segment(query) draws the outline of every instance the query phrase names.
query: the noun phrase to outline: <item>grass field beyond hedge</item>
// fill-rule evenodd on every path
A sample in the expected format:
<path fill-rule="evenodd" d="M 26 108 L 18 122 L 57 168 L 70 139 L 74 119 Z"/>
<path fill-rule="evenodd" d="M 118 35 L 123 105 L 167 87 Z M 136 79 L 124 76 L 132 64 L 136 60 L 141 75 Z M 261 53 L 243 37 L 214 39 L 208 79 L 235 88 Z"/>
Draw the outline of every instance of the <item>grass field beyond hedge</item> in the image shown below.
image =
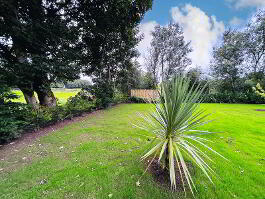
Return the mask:
<path fill-rule="evenodd" d="M 52 89 L 52 90 L 55 96 L 59 101 L 59 103 L 64 104 L 66 103 L 68 98 L 76 95 L 81 89 L 67 89 L 56 88 Z M 14 93 L 20 97 L 17 99 L 12 100 L 12 101 L 17 102 L 26 103 L 22 92 L 19 90 L 13 90 L 13 94 Z M 36 93 L 35 96 L 37 97 Z"/>
<path fill-rule="evenodd" d="M 100 198 L 127 199 L 137 199 L 141 198 L 150 199 L 175 198 L 184 198 L 184 193 L 173 193 L 157 185 L 152 176 L 147 173 L 140 179 L 141 187 L 136 187 L 136 182 L 141 176 L 145 168 L 144 164 L 139 161 L 141 155 L 147 147 L 148 142 L 145 137 L 138 136 L 138 134 L 147 134 L 132 127 L 131 123 L 137 120 L 136 112 L 146 112 L 151 106 L 146 104 L 123 104 L 110 109 L 92 114 L 83 121 L 72 124 L 39 139 L 19 150 L 11 152 L 0 160 L 0 199 L 18 198 L 50 198 L 54 199 L 69 198 L 83 198 L 96 199 Z M 211 117 L 217 120 L 203 127 L 206 130 L 223 133 L 206 136 L 214 140 L 209 145 L 229 159 L 229 162 L 211 154 L 216 164 L 212 165 L 218 176 L 214 180 L 216 187 L 212 186 L 202 174 L 199 169 L 195 170 L 194 178 L 198 191 L 195 198 L 208 199 L 230 199 L 234 198 L 247 199 L 265 199 L 265 112 L 259 112 L 255 109 L 265 109 L 265 105 L 247 105 L 203 104 L 201 107 L 214 114 Z M 186 198 L 192 198 L 190 192 Z"/>

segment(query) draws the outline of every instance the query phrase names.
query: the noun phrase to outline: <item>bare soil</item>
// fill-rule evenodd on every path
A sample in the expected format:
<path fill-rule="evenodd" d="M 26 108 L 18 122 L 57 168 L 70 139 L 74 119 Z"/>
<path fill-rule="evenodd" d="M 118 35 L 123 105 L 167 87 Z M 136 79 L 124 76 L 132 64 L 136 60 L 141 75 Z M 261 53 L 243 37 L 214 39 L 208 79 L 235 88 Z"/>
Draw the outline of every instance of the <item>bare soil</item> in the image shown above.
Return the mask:
<path fill-rule="evenodd" d="M 170 176 L 168 171 L 162 167 L 162 166 L 158 161 L 156 158 L 151 164 L 149 168 L 148 169 L 149 173 L 151 173 L 151 174 L 159 186 L 161 186 L 167 189 L 171 190 Z M 176 180 L 176 190 L 174 191 L 180 192 L 184 192 L 183 185 L 180 174 L 179 170 L 176 166 L 175 170 L 176 172 L 175 176 Z M 194 174 L 194 169 L 192 164 L 188 162 L 186 162 L 186 163 L 189 168 L 188 168 L 191 173 L 191 175 Z M 184 184 L 186 184 L 186 180 L 184 178 Z M 147 161 L 146 165 L 150 164 Z"/>

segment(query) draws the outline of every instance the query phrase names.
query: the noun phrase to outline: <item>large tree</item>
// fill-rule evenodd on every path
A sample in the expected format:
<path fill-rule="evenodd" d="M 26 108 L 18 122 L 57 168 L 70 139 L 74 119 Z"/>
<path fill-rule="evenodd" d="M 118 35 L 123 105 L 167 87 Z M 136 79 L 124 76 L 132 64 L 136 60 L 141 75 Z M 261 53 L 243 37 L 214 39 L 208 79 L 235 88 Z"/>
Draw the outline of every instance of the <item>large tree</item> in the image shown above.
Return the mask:
<path fill-rule="evenodd" d="M 47 0 L 37 0 L 32 2 L 25 0 L 1 0 L 0 3 L 0 37 L 1 73 L 4 73 L 5 80 L 9 85 L 18 87 L 22 90 L 27 102 L 36 105 L 36 100 L 33 91 L 37 92 L 39 100 L 41 105 L 52 106 L 56 105 L 56 100 L 50 88 L 52 82 L 64 81 L 77 79 L 82 69 L 86 74 L 101 78 L 106 79 L 110 82 L 116 77 L 117 71 L 126 66 L 125 64 L 133 57 L 137 55 L 135 47 L 139 40 L 136 27 L 139 23 L 144 13 L 152 6 L 152 0 L 139 1 L 123 0 L 109 0 L 105 1 L 99 0 L 63 0 L 59 1 Z"/>
<path fill-rule="evenodd" d="M 260 73 L 264 74 L 265 70 L 265 18 L 265 14 L 264 10 L 259 10 L 252 18 L 243 33 L 244 35 L 243 41 L 244 43 L 243 49 L 245 54 L 245 61 L 247 64 L 247 72 L 253 73 L 253 75 Z"/>
<path fill-rule="evenodd" d="M 223 89 L 228 90 L 234 92 L 238 89 L 237 86 L 237 82 L 240 78 L 240 77 L 243 73 L 243 68 L 244 54 L 242 50 L 244 38 L 243 40 L 243 34 L 240 32 L 229 30 L 223 34 L 223 41 L 219 47 L 214 48 L 213 53 L 213 58 L 211 62 L 211 70 L 214 77 L 222 82 Z"/>
<path fill-rule="evenodd" d="M 108 0 L 104 1 L 80 1 L 80 8 L 77 16 L 78 26 L 82 33 L 80 36 L 82 52 L 82 64 L 84 67 L 84 73 L 92 77 L 94 90 L 96 95 L 101 98 L 102 106 L 107 106 L 113 96 L 115 88 L 119 82 L 124 82 L 125 79 L 130 70 L 132 59 L 138 55 L 136 48 L 137 43 L 142 39 L 138 35 L 138 26 L 145 12 L 151 8 L 152 4 L 152 0 Z M 126 85 L 122 85 L 122 90 L 127 93 L 130 86 L 129 79 Z M 125 77 L 120 77 L 123 73 Z M 104 96 L 100 94 L 104 92 Z"/>
<path fill-rule="evenodd" d="M 131 61 L 126 64 L 127 67 L 125 67 L 121 70 L 118 72 L 116 81 L 115 82 L 115 87 L 124 93 L 130 95 L 130 90 L 133 89 L 141 88 L 142 81 L 141 80 L 143 74 L 140 64 L 136 61 Z"/>
<path fill-rule="evenodd" d="M 33 92 L 37 92 L 40 104 L 46 106 L 56 106 L 56 100 L 50 88 L 50 83 L 60 80 L 73 80 L 77 78 L 80 72 L 78 61 L 78 53 L 76 53 L 74 44 L 77 38 L 78 38 L 71 20 L 71 10 L 75 2 L 67 1 L 37 0 L 33 1 L 21 0 L 0 0 L 0 7 L 0 71 L 4 76 L 4 80 L 11 86 L 16 86 L 21 89 L 27 102 L 35 106 L 37 102 Z"/>
<path fill-rule="evenodd" d="M 145 58 L 145 65 L 147 70 L 151 77 L 152 83 L 152 87 L 155 88 L 157 87 L 159 80 L 159 54 L 160 54 L 157 48 L 149 48 L 148 51 L 147 56 Z"/>
<path fill-rule="evenodd" d="M 150 49 L 151 54 L 150 56 L 153 60 L 150 62 L 153 64 L 152 69 L 154 75 L 154 67 L 159 66 L 161 73 L 162 81 L 167 80 L 174 76 L 175 74 L 179 73 L 183 73 L 186 67 L 191 64 L 191 60 L 188 56 L 192 50 L 189 42 L 185 42 L 182 28 L 180 26 L 178 23 L 172 23 L 172 21 L 169 25 L 163 26 L 157 25 L 152 33 L 153 38 L 151 42 L 151 51 Z"/>
<path fill-rule="evenodd" d="M 107 0 L 105 1 L 80 1 L 81 3 L 78 18 L 80 30 L 82 32 L 81 37 L 82 42 L 81 44 L 83 51 L 83 65 L 86 67 L 84 72 L 88 75 L 93 75 L 94 77 L 104 79 L 110 82 L 115 81 L 118 73 L 125 68 L 129 67 L 131 59 L 137 55 L 137 52 L 135 48 L 140 39 L 137 35 L 138 31 L 137 27 L 145 12 L 152 7 L 152 0 L 137 1 L 127 0 Z"/>

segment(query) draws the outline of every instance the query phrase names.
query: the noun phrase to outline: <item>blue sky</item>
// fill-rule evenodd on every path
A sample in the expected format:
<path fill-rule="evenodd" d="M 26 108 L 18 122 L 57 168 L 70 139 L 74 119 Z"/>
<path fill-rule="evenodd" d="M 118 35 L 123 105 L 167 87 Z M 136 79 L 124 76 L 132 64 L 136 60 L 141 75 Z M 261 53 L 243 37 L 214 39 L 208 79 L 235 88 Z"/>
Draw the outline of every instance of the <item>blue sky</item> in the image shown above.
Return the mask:
<path fill-rule="evenodd" d="M 235 6 L 235 4 L 225 0 L 188 0 L 190 1 L 184 0 L 154 0 L 153 6 L 152 10 L 147 13 L 144 18 L 143 22 L 145 22 L 155 20 L 160 24 L 165 24 L 169 21 L 171 20 L 171 16 L 170 11 L 172 7 L 182 7 L 186 5 L 187 4 L 191 4 L 191 5 L 199 8 L 204 11 L 207 15 L 212 16 L 212 15 L 216 16 L 217 20 L 222 20 L 227 26 L 229 23 L 229 21 L 236 17 L 242 20 L 246 20 L 255 12 L 256 8 L 255 4 L 252 5 L 254 6 L 244 6 L 239 8 Z M 251 0 L 254 1 L 256 0 Z"/>
<path fill-rule="evenodd" d="M 138 46 L 138 49 L 141 55 L 138 60 L 143 67 L 144 68 L 145 63 L 144 58 L 147 54 L 147 50 L 150 46 L 150 43 L 152 39 L 151 32 L 157 24 L 163 25 L 167 25 L 169 21 L 172 21 L 178 23 L 182 26 L 185 40 L 187 41 L 191 41 L 191 45 L 194 51 L 189 55 L 193 62 L 192 67 L 198 66 L 206 70 L 209 66 L 211 58 L 212 49 L 220 40 L 223 33 L 228 27 L 237 28 L 243 27 L 251 17 L 257 10 L 257 9 L 265 7 L 265 0 L 154 0 L 152 10 L 146 13 L 143 20 L 140 25 L 140 32 L 145 36 Z"/>

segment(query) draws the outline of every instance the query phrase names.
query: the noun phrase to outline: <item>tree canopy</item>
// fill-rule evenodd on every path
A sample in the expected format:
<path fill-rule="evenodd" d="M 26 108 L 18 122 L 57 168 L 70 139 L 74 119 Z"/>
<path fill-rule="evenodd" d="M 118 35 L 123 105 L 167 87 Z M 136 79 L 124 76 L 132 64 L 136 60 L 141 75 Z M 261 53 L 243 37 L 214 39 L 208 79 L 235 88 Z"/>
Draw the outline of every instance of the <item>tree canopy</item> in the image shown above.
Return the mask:
<path fill-rule="evenodd" d="M 79 78 L 80 73 L 83 72 L 94 77 L 107 79 L 112 82 L 117 75 L 117 71 L 127 67 L 127 63 L 131 61 L 131 58 L 137 55 L 135 47 L 140 38 L 137 37 L 137 27 L 145 12 L 152 7 L 152 0 L 139 1 L 123 0 L 92 1 L 80 0 L 62 0 L 58 1 L 48 0 L 37 0 L 32 2 L 25 0 L 0 0 L 0 71 L 3 76 L 3 80 L 7 85 L 19 87 L 22 91 L 28 103 L 35 105 L 36 101 L 33 91 L 37 92 L 39 100 L 41 105 L 52 106 L 56 105 L 56 100 L 50 88 L 51 83 L 61 81 L 72 81 Z"/>

